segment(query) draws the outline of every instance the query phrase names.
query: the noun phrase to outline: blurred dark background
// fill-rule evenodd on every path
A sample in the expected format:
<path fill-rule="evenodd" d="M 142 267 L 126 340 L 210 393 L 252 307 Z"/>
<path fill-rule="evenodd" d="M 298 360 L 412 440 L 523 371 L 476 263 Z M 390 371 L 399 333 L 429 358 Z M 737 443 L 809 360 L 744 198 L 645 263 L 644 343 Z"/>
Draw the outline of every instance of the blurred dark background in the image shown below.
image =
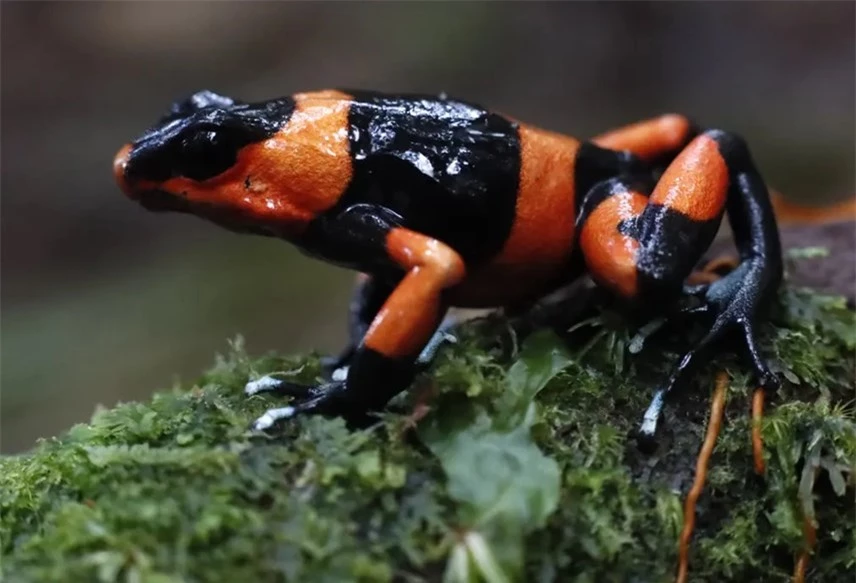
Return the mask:
<path fill-rule="evenodd" d="M 122 197 L 112 180 L 111 160 L 118 147 L 152 124 L 173 100 L 203 87 L 250 100 L 327 87 L 358 87 L 392 91 L 448 92 L 545 127 L 582 136 L 666 111 L 685 112 L 704 123 L 744 133 L 768 182 L 796 201 L 827 202 L 852 196 L 854 188 L 854 20 L 854 2 L 388 3 L 163 2 L 49 3 L 3 1 L 2 10 L 2 426 L 2 451 L 19 451 L 91 415 L 95 405 L 145 397 L 153 390 L 195 377 L 237 332 L 245 335 L 249 351 L 335 350 L 344 339 L 344 314 L 351 274 L 305 259 L 281 242 L 231 234 L 191 217 L 151 215 Z"/>

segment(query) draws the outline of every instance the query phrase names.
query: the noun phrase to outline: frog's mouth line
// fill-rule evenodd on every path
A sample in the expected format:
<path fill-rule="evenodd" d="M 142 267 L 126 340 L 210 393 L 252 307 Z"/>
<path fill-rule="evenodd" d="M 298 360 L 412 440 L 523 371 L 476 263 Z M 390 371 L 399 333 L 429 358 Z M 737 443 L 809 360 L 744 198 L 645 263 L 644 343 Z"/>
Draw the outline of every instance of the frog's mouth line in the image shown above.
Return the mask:
<path fill-rule="evenodd" d="M 193 202 L 182 196 L 176 195 L 163 190 L 153 189 L 139 192 L 134 196 L 135 200 L 148 211 L 160 213 L 167 212 L 176 212 L 186 214 L 190 214 L 215 223 L 228 230 L 239 233 L 245 233 L 276 237 L 281 236 L 281 231 L 243 218 L 226 208 L 203 202 Z"/>
<path fill-rule="evenodd" d="M 162 190 L 155 189 L 142 192 L 137 197 L 139 203 L 147 210 L 154 212 L 169 212 L 167 211 L 187 213 L 191 212 L 191 204 L 187 199 L 175 195 Z"/>

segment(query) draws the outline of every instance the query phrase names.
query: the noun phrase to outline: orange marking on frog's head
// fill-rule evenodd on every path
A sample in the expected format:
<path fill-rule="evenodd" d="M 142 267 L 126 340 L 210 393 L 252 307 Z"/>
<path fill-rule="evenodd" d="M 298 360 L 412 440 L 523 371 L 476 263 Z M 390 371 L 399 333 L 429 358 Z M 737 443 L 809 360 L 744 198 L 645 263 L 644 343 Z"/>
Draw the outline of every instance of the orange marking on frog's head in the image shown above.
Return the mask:
<path fill-rule="evenodd" d="M 134 143 L 121 148 L 114 161 L 114 175 L 123 192 L 149 209 L 183 212 L 202 216 L 229 228 L 287 237 L 298 233 L 319 213 L 335 204 L 351 179 L 348 133 L 349 97 L 335 92 L 318 92 L 256 104 L 235 103 L 225 98 L 202 100 L 202 107 L 174 105 L 172 114 Z"/>

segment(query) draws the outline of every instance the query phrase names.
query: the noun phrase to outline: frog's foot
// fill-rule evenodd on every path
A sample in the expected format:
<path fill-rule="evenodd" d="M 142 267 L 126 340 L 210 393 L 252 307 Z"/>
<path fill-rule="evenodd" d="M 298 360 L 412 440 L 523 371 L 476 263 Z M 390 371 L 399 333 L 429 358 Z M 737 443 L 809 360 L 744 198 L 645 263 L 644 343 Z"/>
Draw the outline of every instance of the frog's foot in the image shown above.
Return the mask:
<path fill-rule="evenodd" d="M 252 428 L 257 431 L 266 431 L 284 421 L 301 414 L 342 414 L 344 410 L 344 397 L 346 390 L 345 381 L 333 381 L 314 386 L 308 386 L 266 376 L 246 384 L 245 393 L 249 396 L 264 392 L 268 392 L 295 398 L 294 402 L 288 406 L 269 409 L 252 423 Z"/>
<path fill-rule="evenodd" d="M 759 314 L 765 308 L 762 304 L 770 302 L 779 281 L 771 274 L 763 259 L 756 258 L 745 260 L 729 274 L 709 285 L 704 295 L 704 300 L 708 308 L 703 314 L 714 318 L 705 340 L 709 343 L 718 338 L 728 331 L 737 331 L 742 337 L 744 348 L 754 370 L 756 380 L 759 386 L 770 391 L 777 391 L 781 383 L 772 372 L 758 349 L 758 326 L 761 320 Z"/>
<path fill-rule="evenodd" d="M 431 365 L 441 347 L 447 343 L 457 343 L 457 338 L 449 331 L 457 322 L 451 317 L 447 317 L 426 344 L 416 360 L 402 368 L 394 363 L 392 370 L 382 355 L 379 363 L 373 355 L 368 362 L 362 361 L 362 376 L 356 380 L 351 377 L 351 366 L 358 358 L 359 348 L 348 348 L 338 357 L 322 359 L 325 381 L 319 385 L 310 386 L 271 376 L 265 376 L 245 384 L 245 394 L 251 396 L 261 393 L 271 393 L 296 399 L 289 406 L 271 409 L 254 422 L 253 428 L 257 430 L 268 430 L 283 421 L 301 414 L 316 414 L 345 417 L 349 422 L 360 424 L 371 421 L 370 411 L 380 411 L 392 396 L 405 389 L 411 380 L 414 373 Z M 395 390 L 389 393 L 376 390 L 377 378 L 391 382 Z M 398 381 L 391 380 L 400 377 Z"/>
<path fill-rule="evenodd" d="M 707 333 L 693 348 L 682 357 L 676 369 L 666 384 L 656 392 L 645 414 L 639 431 L 640 445 L 646 447 L 651 445 L 666 398 L 676 389 L 684 386 L 691 372 L 697 368 L 700 359 L 712 344 L 728 333 L 735 332 L 740 335 L 744 349 L 751 363 L 758 386 L 773 392 L 779 388 L 779 380 L 771 371 L 765 359 L 761 356 L 757 343 L 757 328 L 762 301 L 767 301 L 776 282 L 771 279 L 763 260 L 750 258 L 743 261 L 734 271 L 702 288 L 694 288 L 695 294 L 703 299 L 703 306 L 691 309 L 685 315 L 698 317 L 710 322 Z"/>

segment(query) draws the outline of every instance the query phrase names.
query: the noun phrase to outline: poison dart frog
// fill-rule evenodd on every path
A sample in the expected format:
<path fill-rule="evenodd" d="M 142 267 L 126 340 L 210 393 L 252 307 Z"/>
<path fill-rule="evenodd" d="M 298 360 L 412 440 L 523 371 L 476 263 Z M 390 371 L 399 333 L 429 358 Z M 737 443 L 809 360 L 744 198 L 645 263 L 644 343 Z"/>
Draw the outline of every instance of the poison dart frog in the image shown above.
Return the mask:
<path fill-rule="evenodd" d="M 153 127 L 118 151 L 113 172 L 123 192 L 149 210 L 191 213 L 234 231 L 286 239 L 308 255 L 363 273 L 349 309 L 350 342 L 320 385 L 306 386 L 268 377 L 247 384 L 247 394 L 268 391 L 295 398 L 289 406 L 269 410 L 253 424 L 260 431 L 300 414 L 346 416 L 382 410 L 393 397 L 406 390 L 443 331 L 441 324 L 449 307 L 523 307 L 586 274 L 625 305 L 671 318 L 694 318 L 703 323 L 706 334 L 682 356 L 672 375 L 659 387 L 640 427 L 640 435 L 653 437 L 665 396 L 684 385 L 715 342 L 729 333 L 740 339 L 759 386 L 773 390 L 780 384 L 757 348 L 757 328 L 783 277 L 781 244 L 769 193 L 743 138 L 728 131 L 701 128 L 682 115 L 670 114 L 639 122 L 590 139 L 579 139 L 541 129 L 466 101 L 440 96 L 326 89 L 251 104 L 204 90 L 176 103 Z M 691 286 L 686 279 L 714 239 L 724 214 L 728 215 L 739 254 L 738 267 L 717 281 Z M 677 307 L 690 295 L 701 301 L 693 307 Z"/>

